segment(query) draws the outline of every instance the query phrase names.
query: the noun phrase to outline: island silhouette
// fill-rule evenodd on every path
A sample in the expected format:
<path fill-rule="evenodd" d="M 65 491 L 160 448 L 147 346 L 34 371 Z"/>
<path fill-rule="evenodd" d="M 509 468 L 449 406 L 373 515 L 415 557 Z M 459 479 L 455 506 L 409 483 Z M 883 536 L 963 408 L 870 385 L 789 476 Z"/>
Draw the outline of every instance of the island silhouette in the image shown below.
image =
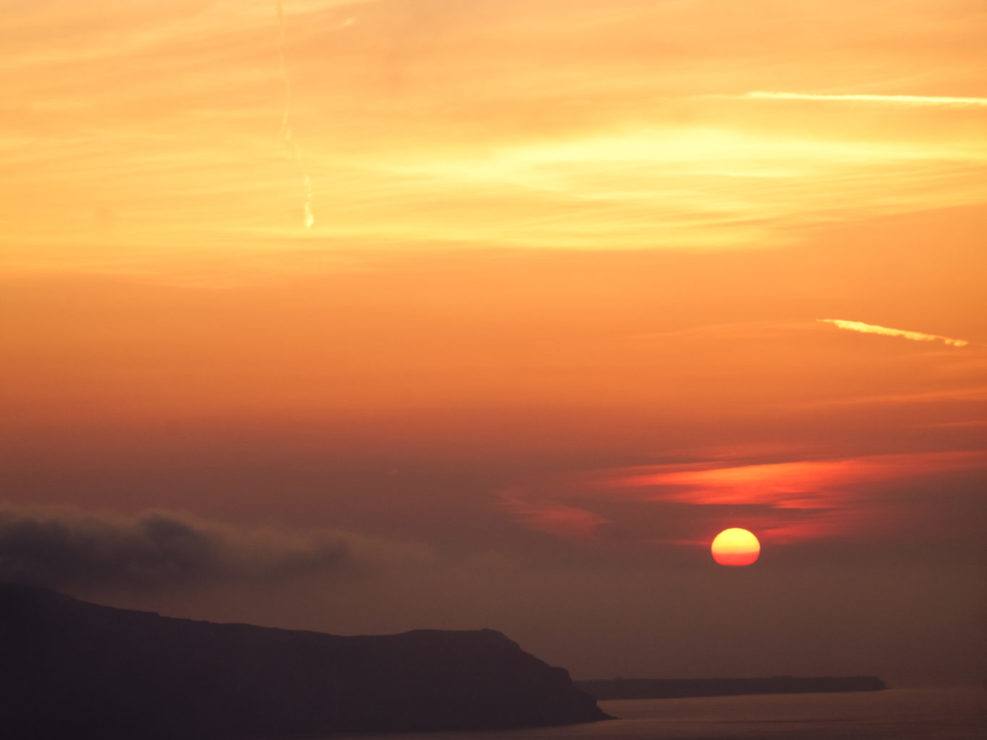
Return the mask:
<path fill-rule="evenodd" d="M 621 678 L 597 680 L 577 681 L 576 686 L 590 694 L 600 701 L 609 700 L 699 697 L 727 696 L 757 694 L 824 693 L 872 691 L 879 691 L 887 688 L 883 681 L 875 676 L 820 677 L 773 676 L 761 678 L 638 679 Z"/>

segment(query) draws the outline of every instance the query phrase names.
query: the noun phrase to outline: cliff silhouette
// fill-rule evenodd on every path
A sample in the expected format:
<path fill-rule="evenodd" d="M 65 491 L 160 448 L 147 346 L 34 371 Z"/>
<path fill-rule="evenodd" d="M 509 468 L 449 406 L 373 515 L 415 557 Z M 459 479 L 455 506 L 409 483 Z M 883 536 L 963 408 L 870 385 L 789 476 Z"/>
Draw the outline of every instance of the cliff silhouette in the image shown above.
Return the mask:
<path fill-rule="evenodd" d="M 96 605 L 43 589 L 0 583 L 0 736 L 13 740 L 98 737 L 104 740 L 232 739 L 251 737 L 311 736 L 336 732 L 366 732 L 496 729 L 588 722 L 607 718 L 591 696 L 576 689 L 565 670 L 548 666 L 496 631 L 415 631 L 397 635 L 352 637 L 180 619 Z"/>

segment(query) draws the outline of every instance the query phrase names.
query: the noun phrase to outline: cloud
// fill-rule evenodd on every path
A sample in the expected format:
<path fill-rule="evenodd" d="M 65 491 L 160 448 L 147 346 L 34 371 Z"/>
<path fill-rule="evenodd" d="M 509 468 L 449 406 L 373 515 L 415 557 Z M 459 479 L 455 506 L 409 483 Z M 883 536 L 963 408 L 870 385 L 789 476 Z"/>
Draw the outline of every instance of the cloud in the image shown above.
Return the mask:
<path fill-rule="evenodd" d="M 389 556 L 386 545 L 348 533 L 332 532 L 297 534 L 268 529 L 240 529 L 170 512 L 152 510 L 130 518 L 104 514 L 83 513 L 72 509 L 4 507 L 0 509 L 0 579 L 54 587 L 95 586 L 149 587 L 218 581 L 269 581 L 313 573 L 343 574 L 356 572 Z"/>
<path fill-rule="evenodd" d="M 569 505 L 551 502 L 536 502 L 527 500 L 522 496 L 513 496 L 506 492 L 501 499 L 502 505 L 517 519 L 532 529 L 554 535 L 563 539 L 582 540 L 591 540 L 596 537 L 601 527 L 608 523 L 607 519 L 587 509 Z"/>
<path fill-rule="evenodd" d="M 896 95 L 862 94 L 819 94 L 788 92 L 753 91 L 746 93 L 745 97 L 756 99 L 817 101 L 824 102 L 859 102 L 914 106 L 944 106 L 987 107 L 987 98 L 971 97 Z"/>
<path fill-rule="evenodd" d="M 944 496 L 947 479 L 979 474 L 985 464 L 982 452 L 933 452 L 866 456 L 849 458 L 725 464 L 715 460 L 694 463 L 610 468 L 545 478 L 502 492 L 502 503 L 521 526 L 566 540 L 579 541 L 606 549 L 625 549 L 706 546 L 714 533 L 729 526 L 745 526 L 773 545 L 788 545 L 837 539 L 867 542 L 879 536 L 895 537 L 919 525 L 930 502 L 941 510 L 949 508 Z M 917 486 L 920 492 L 909 498 L 904 492 Z"/>
<path fill-rule="evenodd" d="M 987 401 L 987 386 L 951 388 L 943 390 L 921 391 L 901 393 L 877 394 L 872 393 L 859 396 L 849 396 L 837 399 L 814 400 L 800 405 L 804 408 L 811 409 L 839 406 L 870 406 L 933 405 L 941 406 L 952 405 L 962 406 L 967 411 L 975 412 L 978 406 Z M 967 425 L 969 421 L 950 421 L 948 425 Z M 933 425 L 943 425 L 938 423 Z"/>
<path fill-rule="evenodd" d="M 818 319 L 822 323 L 829 323 L 840 329 L 862 333 L 904 338 L 909 340 L 929 342 L 934 341 L 940 341 L 950 346 L 961 348 L 966 346 L 970 343 L 965 340 L 913 331 L 890 328 L 857 321 L 838 319 Z"/>

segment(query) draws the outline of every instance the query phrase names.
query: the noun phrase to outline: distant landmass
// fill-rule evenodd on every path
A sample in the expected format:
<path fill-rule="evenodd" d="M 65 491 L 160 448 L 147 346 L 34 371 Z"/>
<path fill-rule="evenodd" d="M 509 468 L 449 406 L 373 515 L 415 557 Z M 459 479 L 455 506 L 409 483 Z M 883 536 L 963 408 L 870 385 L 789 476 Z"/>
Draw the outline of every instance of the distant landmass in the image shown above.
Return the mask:
<path fill-rule="evenodd" d="M 877 691 L 887 688 L 880 678 L 872 676 L 836 677 L 807 677 L 778 676 L 762 678 L 657 679 L 615 679 L 579 681 L 575 685 L 598 700 L 699 697 L 757 694 L 776 694 Z"/>
<path fill-rule="evenodd" d="M 102 740 L 232 739 L 250 737 L 311 736 L 336 732 L 366 732 L 495 729 L 590 722 L 607 718 L 590 695 L 576 689 L 565 670 L 548 666 L 496 631 L 415 631 L 397 635 L 352 637 L 161 617 L 157 614 L 103 607 L 37 588 L 0 583 L 0 736 L 9 740 L 36 740 L 98 737 Z"/>

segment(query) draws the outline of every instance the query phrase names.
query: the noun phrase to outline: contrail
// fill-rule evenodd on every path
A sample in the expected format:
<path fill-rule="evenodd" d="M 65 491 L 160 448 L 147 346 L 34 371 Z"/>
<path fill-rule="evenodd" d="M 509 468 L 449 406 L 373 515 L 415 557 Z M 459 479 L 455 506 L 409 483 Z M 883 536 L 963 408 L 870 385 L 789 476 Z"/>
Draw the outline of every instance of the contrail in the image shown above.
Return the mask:
<path fill-rule="evenodd" d="M 280 71 L 283 83 L 283 107 L 280 134 L 283 145 L 288 156 L 295 161 L 301 174 L 304 193 L 304 222 L 306 229 L 311 229 L 315 222 L 312 205 L 313 193 L 311 181 L 300 149 L 295 141 L 290 121 L 290 113 L 292 98 L 292 90 L 291 81 L 287 71 L 285 51 L 286 23 L 282 4 L 282 0 L 277 0 L 277 10 L 279 25 L 279 40 L 278 47 Z"/>
<path fill-rule="evenodd" d="M 874 325 L 856 321 L 837 319 L 818 319 L 822 323 L 829 323 L 840 329 L 862 333 L 904 338 L 909 340 L 926 342 L 939 341 L 954 347 L 965 347 L 970 343 L 964 340 L 912 331 L 903 330 Z"/>
<path fill-rule="evenodd" d="M 987 98 L 902 95 L 854 94 L 818 94 L 787 92 L 754 91 L 746 93 L 745 97 L 757 99 L 798 100 L 836 102 L 865 102 L 882 103 L 912 106 L 952 106 L 987 107 Z"/>

